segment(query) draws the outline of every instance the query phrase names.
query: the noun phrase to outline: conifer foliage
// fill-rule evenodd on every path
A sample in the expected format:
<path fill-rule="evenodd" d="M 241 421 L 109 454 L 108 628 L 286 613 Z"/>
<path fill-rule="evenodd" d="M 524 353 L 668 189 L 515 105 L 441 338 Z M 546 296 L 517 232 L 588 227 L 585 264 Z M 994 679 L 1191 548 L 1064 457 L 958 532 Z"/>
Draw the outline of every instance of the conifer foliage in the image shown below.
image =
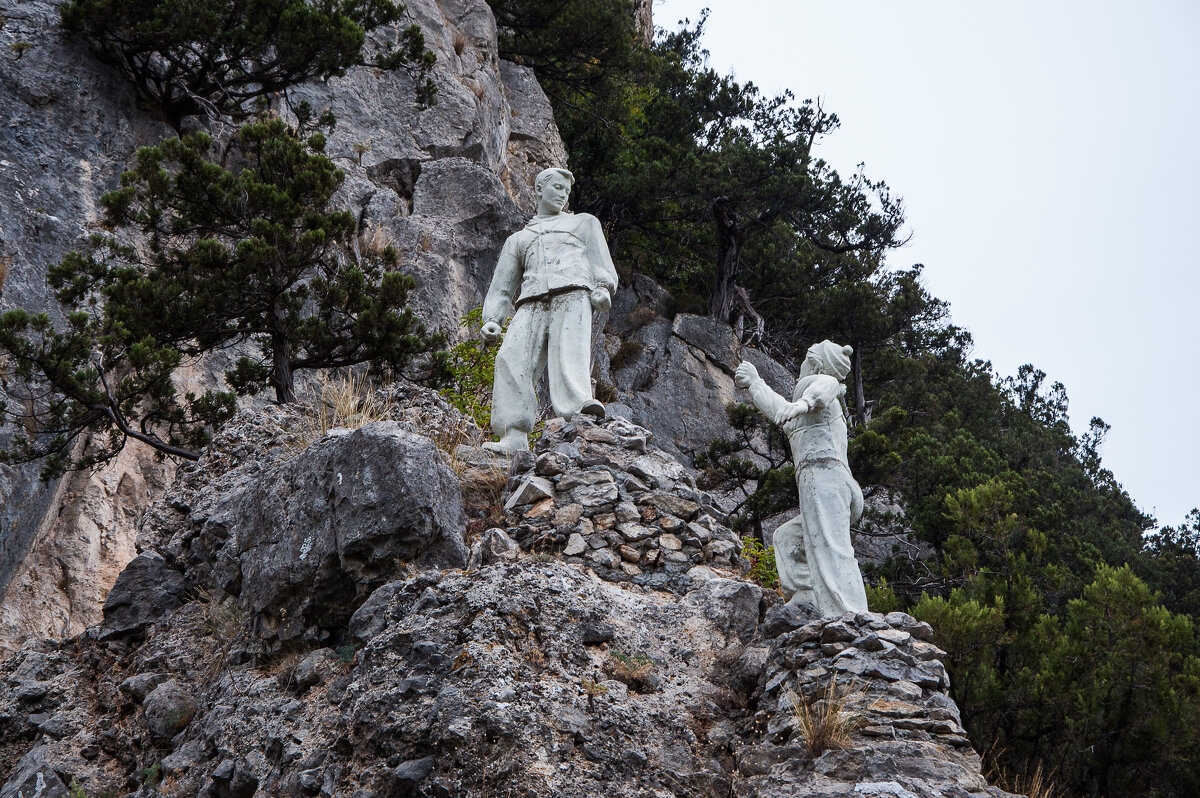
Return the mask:
<path fill-rule="evenodd" d="M 73 252 L 49 272 L 49 282 L 68 311 L 66 329 L 55 329 L 48 316 L 17 310 L 0 317 L 0 350 L 14 365 L 16 376 L 2 411 L 25 428 L 4 455 L 11 460 L 46 459 L 44 477 L 109 460 L 133 437 L 166 453 L 191 458 L 213 428 L 232 414 L 236 400 L 230 391 L 180 396 L 173 375 L 184 359 L 249 343 L 256 355 L 241 357 L 225 375 L 230 388 L 242 395 L 270 387 L 279 402 L 295 401 L 295 371 L 369 364 L 375 372 L 403 370 L 415 354 L 431 350 L 441 339 L 428 335 L 406 303 L 415 280 L 399 270 L 396 252 L 389 247 L 376 257 L 359 257 L 354 250 L 355 217 L 327 206 L 344 176 L 323 153 L 324 137 L 304 107 L 295 128 L 268 116 L 244 126 L 223 159 L 209 136 L 198 132 L 142 149 L 118 189 L 102 197 L 106 224 L 137 243 L 132 246 L 116 235 L 96 236 L 88 252 Z M 80 456 L 72 455 L 74 440 L 85 431 L 107 433 L 107 443 Z"/>
<path fill-rule="evenodd" d="M 60 9 L 64 29 L 82 38 L 100 59 L 114 66 L 129 78 L 143 96 L 162 108 L 168 120 L 178 128 L 182 117 L 200 112 L 236 116 L 248 110 L 256 99 L 308 80 L 344 74 L 349 67 L 362 62 L 368 32 L 397 23 L 405 7 L 387 0 L 90 0 L 67 0 Z M 418 26 L 411 25 L 393 35 L 391 44 L 373 54 L 376 65 L 390 69 L 406 64 L 419 73 L 418 101 L 431 101 L 434 86 L 425 74 L 434 62 Z"/>

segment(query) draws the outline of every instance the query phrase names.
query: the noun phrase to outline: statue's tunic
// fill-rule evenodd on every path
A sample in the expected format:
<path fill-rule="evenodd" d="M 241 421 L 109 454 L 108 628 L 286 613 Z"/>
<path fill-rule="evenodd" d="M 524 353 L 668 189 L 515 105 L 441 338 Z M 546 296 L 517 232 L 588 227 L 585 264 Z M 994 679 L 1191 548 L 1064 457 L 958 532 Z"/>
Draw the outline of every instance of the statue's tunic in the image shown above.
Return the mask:
<path fill-rule="evenodd" d="M 506 239 L 483 308 L 483 322 L 502 322 L 515 302 L 516 310 L 497 355 L 493 399 L 492 428 L 498 436 L 510 429 L 531 432 L 536 416 L 535 382 L 544 368 L 547 372 L 551 403 L 556 413 L 568 418 L 577 413 L 592 397 L 590 379 L 591 309 L 590 293 L 598 287 L 614 294 L 618 280 L 599 221 L 590 214 L 558 214 L 532 217 L 524 229 Z"/>
<path fill-rule="evenodd" d="M 844 389 L 839 380 L 823 373 L 801 377 L 795 391 L 796 402 L 789 402 L 770 389 L 762 379 L 755 379 L 748 388 L 756 405 L 788 436 L 794 460 L 801 512 L 776 530 L 773 540 L 781 586 L 791 601 L 812 602 L 825 617 L 868 610 L 864 585 L 850 538 L 850 525 L 861 516 L 863 501 L 862 490 L 851 474 L 847 458 L 848 429 L 838 400 Z"/>

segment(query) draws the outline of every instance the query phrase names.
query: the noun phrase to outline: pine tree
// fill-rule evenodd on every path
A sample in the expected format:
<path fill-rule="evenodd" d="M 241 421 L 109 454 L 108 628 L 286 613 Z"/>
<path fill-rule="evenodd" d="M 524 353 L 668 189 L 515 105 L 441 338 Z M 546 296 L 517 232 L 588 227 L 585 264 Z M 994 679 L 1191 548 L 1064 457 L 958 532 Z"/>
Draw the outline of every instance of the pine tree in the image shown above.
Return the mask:
<path fill-rule="evenodd" d="M 49 271 L 48 282 L 68 312 L 66 329 L 55 329 L 47 316 L 17 310 L 0 317 L 0 347 L 18 378 L 6 386 L 5 418 L 24 427 L 3 455 L 10 460 L 46 459 L 44 477 L 109 460 L 133 437 L 167 454 L 193 458 L 213 427 L 232 415 L 234 393 L 210 391 L 201 396 L 179 395 L 173 376 L 179 364 L 210 352 L 250 346 L 257 354 L 242 356 L 225 377 L 237 394 L 251 394 L 270 386 L 279 402 L 295 401 L 295 371 L 367 364 L 376 372 L 405 370 L 413 356 L 440 344 L 440 336 L 429 336 L 406 303 L 415 280 L 398 270 L 397 253 L 389 247 L 377 257 L 357 257 L 353 244 L 357 224 L 352 214 L 327 207 L 344 176 L 323 153 L 324 137 L 304 108 L 295 129 L 276 118 L 261 118 L 243 127 L 230 152 L 219 158 L 211 138 L 199 131 L 140 150 L 133 168 L 123 174 L 120 188 L 102 197 L 106 225 L 139 245 L 128 245 L 117 235 L 95 236 L 88 252 L 73 252 Z M 104 444 L 80 456 L 73 442 L 86 431 L 106 434 Z"/>
<path fill-rule="evenodd" d="M 168 121 L 178 130 L 183 117 L 200 112 L 237 117 L 252 109 L 256 100 L 302 82 L 344 74 L 349 67 L 363 62 L 367 33 L 399 22 L 405 6 L 384 0 L 69 0 L 60 7 L 63 29 L 83 40 L 101 60 L 116 67 L 134 84 L 141 95 L 161 108 Z M 417 25 L 396 32 L 391 45 L 373 53 L 373 64 L 387 69 L 405 65 L 417 71 L 419 103 L 432 100 L 434 86 L 426 75 L 434 60 Z"/>

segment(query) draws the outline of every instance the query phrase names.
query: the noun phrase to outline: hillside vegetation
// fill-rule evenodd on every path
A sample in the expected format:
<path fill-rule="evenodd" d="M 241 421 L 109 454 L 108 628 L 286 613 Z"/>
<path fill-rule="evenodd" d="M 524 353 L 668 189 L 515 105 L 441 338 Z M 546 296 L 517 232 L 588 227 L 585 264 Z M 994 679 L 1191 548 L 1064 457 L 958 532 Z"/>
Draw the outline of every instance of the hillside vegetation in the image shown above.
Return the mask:
<path fill-rule="evenodd" d="M 918 557 L 899 552 L 868 574 L 877 610 L 903 609 L 932 624 L 949 655 L 953 692 L 972 740 L 993 772 L 1011 787 L 1028 789 L 1035 777 L 1061 795 L 1192 795 L 1200 791 L 1200 590 L 1200 515 L 1146 538 L 1155 521 L 1140 511 L 1098 457 L 1107 424 L 1095 418 L 1082 438 L 1071 434 L 1065 388 L 1031 365 L 1006 378 L 972 355 L 971 336 L 948 321 L 948 306 L 921 286 L 921 265 L 899 266 L 887 257 L 902 240 L 903 208 L 885 184 L 862 173 L 844 177 L 811 153 L 814 142 L 837 131 L 838 117 L 815 102 L 770 96 L 709 68 L 701 43 L 703 22 L 672 32 L 659 30 L 651 47 L 641 44 L 627 0 L 580 0 L 552 5 L 520 0 L 490 0 L 501 28 L 501 55 L 532 67 L 549 95 L 578 180 L 573 207 L 603 218 L 615 259 L 670 286 L 678 310 L 705 312 L 732 322 L 747 343 L 765 348 L 783 362 L 796 362 L 809 344 L 827 338 L 854 345 L 853 383 L 847 399 L 852 420 L 851 465 L 871 496 L 898 500 L 903 518 L 878 517 L 865 532 L 902 523 L 929 554 Z M 750 531 L 795 500 L 790 475 L 738 459 L 736 443 L 718 442 L 705 456 L 714 480 L 753 479 L 759 490 L 743 505 L 742 524 Z M 730 415 L 744 428 L 764 423 L 753 413 L 735 409 Z"/>

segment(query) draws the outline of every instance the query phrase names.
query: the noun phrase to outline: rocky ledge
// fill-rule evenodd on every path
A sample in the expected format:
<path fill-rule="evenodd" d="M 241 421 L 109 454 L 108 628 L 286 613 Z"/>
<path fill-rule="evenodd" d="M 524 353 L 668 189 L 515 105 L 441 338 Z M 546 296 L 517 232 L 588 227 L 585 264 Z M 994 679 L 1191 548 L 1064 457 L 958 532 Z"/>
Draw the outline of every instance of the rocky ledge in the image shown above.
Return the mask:
<path fill-rule="evenodd" d="M 0 796 L 158 795 L 245 798 L 255 795 L 660 797 L 826 795 L 1002 797 L 987 784 L 963 733 L 930 628 L 903 614 L 818 619 L 809 608 L 789 606 L 743 576 L 725 517 L 682 465 L 654 447 L 646 431 L 619 419 L 550 424 L 533 453 L 501 464 L 444 433 L 463 421 L 433 395 L 413 391 L 394 419 L 334 432 L 297 447 L 295 411 L 273 408 L 241 415 L 146 515 L 139 538 L 141 553 L 122 576 L 106 607 L 104 624 L 71 639 L 31 641 L 0 669 Z M 476 494 L 498 484 L 490 511 Z M 438 429 L 436 443 L 420 429 Z"/>

